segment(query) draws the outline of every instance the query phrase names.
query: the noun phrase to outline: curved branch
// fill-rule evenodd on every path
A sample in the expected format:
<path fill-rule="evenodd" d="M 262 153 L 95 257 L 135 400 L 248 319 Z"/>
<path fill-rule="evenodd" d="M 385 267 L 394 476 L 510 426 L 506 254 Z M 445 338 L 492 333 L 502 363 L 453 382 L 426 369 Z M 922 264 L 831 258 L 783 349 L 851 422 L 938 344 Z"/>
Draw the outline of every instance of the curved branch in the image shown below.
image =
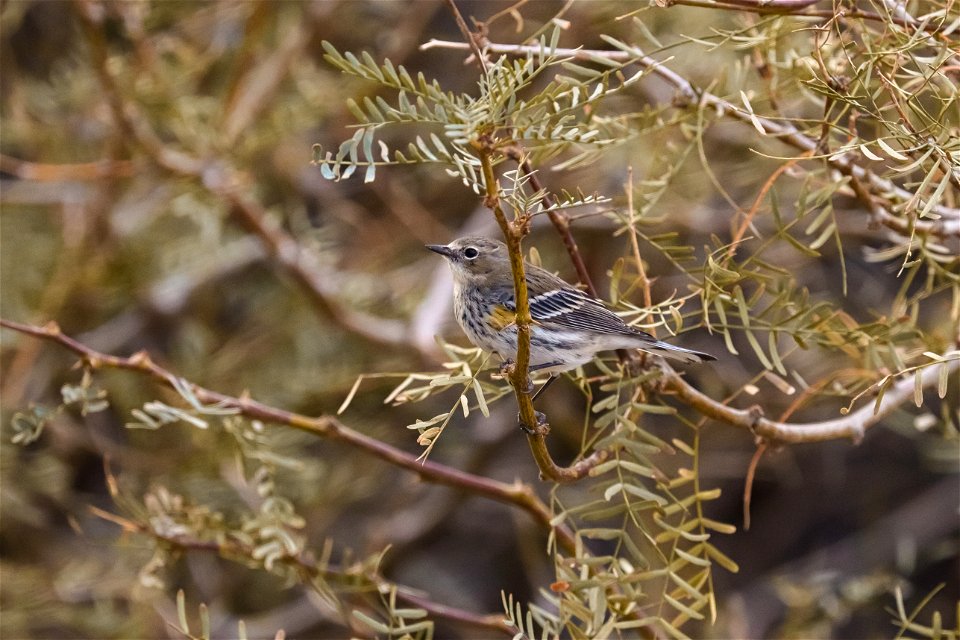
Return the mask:
<path fill-rule="evenodd" d="M 529 228 L 529 219 L 524 212 L 519 212 L 512 222 L 507 220 L 501 204 L 499 180 L 493 168 L 496 143 L 487 136 L 482 136 L 472 143 L 480 159 L 485 191 L 484 204 L 493 212 L 507 245 L 512 271 L 516 307 L 514 321 L 517 331 L 517 346 L 516 359 L 509 368 L 509 377 L 519 408 L 519 421 L 528 433 L 531 449 L 542 475 L 553 480 L 557 480 L 556 467 L 547 451 L 544 439 L 547 429 L 539 423 L 530 392 L 529 366 L 530 352 L 530 327 L 532 323 L 521 243 Z"/>
<path fill-rule="evenodd" d="M 587 61 L 597 57 L 623 62 L 634 60 L 636 64 L 649 70 L 675 88 L 686 102 L 708 105 L 720 114 L 731 117 L 761 130 L 764 135 L 774 137 L 803 152 L 817 154 L 818 142 L 800 131 L 791 123 L 758 116 L 714 94 L 700 90 L 685 78 L 650 56 L 637 56 L 637 51 L 568 49 L 558 48 L 554 51 L 559 55 Z M 951 208 L 935 202 L 930 210 L 940 216 L 939 220 L 915 220 L 896 215 L 887 208 L 874 205 L 867 194 L 868 201 L 864 203 L 880 223 L 902 234 L 909 235 L 911 231 L 941 237 L 960 236 L 960 209 Z M 849 154 L 835 154 L 822 158 L 830 167 L 853 180 L 859 181 L 886 202 L 889 194 L 904 202 L 915 198 L 916 194 L 895 184 L 891 180 L 879 176 L 854 162 Z M 541 51 L 540 45 L 514 45 L 490 43 L 486 46 L 491 52 L 512 55 L 536 54 Z M 421 45 L 421 49 L 435 48 L 466 49 L 463 43 L 435 39 Z M 862 201 L 864 195 L 854 192 Z"/>
<path fill-rule="evenodd" d="M 665 389 L 673 393 L 687 404 L 705 416 L 736 427 L 749 430 L 757 435 L 769 440 L 782 443 L 808 443 L 840 439 L 850 439 L 856 443 L 862 439 L 867 429 L 876 424 L 913 396 L 916 384 L 913 376 L 897 381 L 884 393 L 879 406 L 869 403 L 841 418 L 809 423 L 787 423 L 766 419 L 758 408 L 744 409 L 731 408 L 710 398 L 687 383 L 669 365 L 662 365 Z M 950 375 L 960 370 L 960 358 L 955 358 L 938 365 L 929 366 L 919 374 L 923 388 L 937 384 L 941 366 L 947 366 Z"/>
<path fill-rule="evenodd" d="M 191 391 L 200 402 L 238 409 L 242 415 L 266 422 L 285 425 L 328 439 L 344 443 L 414 474 L 427 481 L 456 488 L 483 497 L 519 508 L 528 513 L 545 528 L 553 531 L 561 547 L 570 552 L 576 548 L 574 535 L 567 527 L 551 525 L 552 512 L 536 495 L 530 486 L 517 482 L 509 484 L 461 471 L 455 468 L 430 461 L 421 462 L 414 456 L 393 446 L 351 429 L 332 416 L 311 417 L 266 405 L 247 397 L 234 397 L 187 382 Z M 24 324 L 0 318 L 0 326 L 25 334 L 54 342 L 81 356 L 93 368 L 105 367 L 130 370 L 145 374 L 174 389 L 186 382 L 170 371 L 154 363 L 146 352 L 141 351 L 129 357 L 120 357 L 102 353 L 65 335 L 53 321 L 42 327 Z"/>
<path fill-rule="evenodd" d="M 534 189 L 544 193 L 544 200 L 555 205 L 555 200 L 543 187 L 519 145 L 514 144 L 500 148 L 491 136 L 484 134 L 471 142 L 480 160 L 485 190 L 484 204 L 492 211 L 507 244 L 515 293 L 516 309 L 514 322 L 517 329 L 517 348 L 516 359 L 507 369 L 518 405 L 520 423 L 527 433 L 531 452 L 542 477 L 559 483 L 581 479 L 594 467 L 610 455 L 607 451 L 599 451 L 567 468 L 561 467 L 555 463 L 546 446 L 545 436 L 549 431 L 549 425 L 539 419 L 540 414 L 535 411 L 530 391 L 529 371 L 531 318 L 521 239 L 529 232 L 530 217 L 527 212 L 518 212 L 512 221 L 508 221 L 502 207 L 499 180 L 494 169 L 494 155 L 502 153 L 514 160 L 529 179 Z M 596 297 L 596 292 L 579 252 L 576 242 L 569 230 L 569 221 L 563 212 L 551 210 L 549 216 L 563 239 L 580 278 L 590 293 Z M 476 36 L 468 29 L 453 0 L 446 0 L 468 45 L 474 51 L 483 72 L 487 73 L 487 67 L 478 46 Z"/>

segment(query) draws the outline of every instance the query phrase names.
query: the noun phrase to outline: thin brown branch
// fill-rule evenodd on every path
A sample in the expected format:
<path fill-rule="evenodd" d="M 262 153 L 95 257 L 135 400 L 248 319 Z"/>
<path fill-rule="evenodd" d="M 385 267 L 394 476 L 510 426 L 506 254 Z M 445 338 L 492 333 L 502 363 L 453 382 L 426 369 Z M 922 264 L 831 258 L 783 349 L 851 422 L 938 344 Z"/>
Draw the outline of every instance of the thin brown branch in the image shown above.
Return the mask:
<path fill-rule="evenodd" d="M 751 514 L 752 492 L 756 470 L 760 460 L 768 448 L 770 444 L 764 440 L 760 440 L 749 464 L 745 480 L 743 496 L 743 525 L 744 531 L 749 531 L 751 524 Z"/>
<path fill-rule="evenodd" d="M 795 158 L 785 162 L 777 167 L 765 182 L 762 187 L 749 211 L 746 214 L 741 224 L 733 235 L 726 254 L 727 258 L 731 258 L 735 253 L 747 230 L 758 212 L 762 202 L 773 185 L 779 177 L 797 163 L 802 158 Z M 809 152 L 803 155 L 810 155 Z"/>
<path fill-rule="evenodd" d="M 213 552 L 224 558 L 236 561 L 239 557 L 259 565 L 255 547 L 230 537 L 220 540 L 208 540 L 185 535 L 175 535 L 157 530 L 146 524 L 91 506 L 90 510 L 95 516 L 119 526 L 126 532 L 149 536 L 172 547 L 186 551 Z M 369 582 L 371 589 L 382 591 L 395 589 L 398 601 L 422 609 L 432 616 L 506 635 L 512 635 L 514 630 L 506 624 L 501 614 L 481 615 L 455 607 L 438 603 L 416 593 L 414 589 L 394 583 L 378 573 L 365 571 L 362 577 Z M 310 555 L 304 554 L 282 556 L 278 561 L 290 566 L 307 579 L 323 578 L 329 580 L 348 579 L 352 582 L 357 577 L 350 572 L 319 566 Z M 356 586 L 352 583 L 349 590 L 354 593 Z"/>
<path fill-rule="evenodd" d="M 208 188 L 231 204 L 231 215 L 244 227 L 258 237 L 274 261 L 282 267 L 306 291 L 310 293 L 310 300 L 324 313 L 333 318 L 342 326 L 374 343 L 395 346 L 409 346 L 409 333 L 407 325 L 401 321 L 385 319 L 350 308 L 337 300 L 337 292 L 341 288 L 330 273 L 325 278 L 313 255 L 302 250 L 295 239 L 278 226 L 269 224 L 266 212 L 257 201 L 247 196 L 243 190 L 235 187 L 236 180 L 209 180 L 204 182 Z M 428 354 L 420 353 L 425 359 Z"/>
<path fill-rule="evenodd" d="M 703 415 L 733 426 L 751 431 L 758 436 L 774 442 L 794 444 L 843 439 L 849 439 L 857 443 L 862 439 L 867 429 L 875 425 L 913 396 L 915 387 L 914 375 L 910 375 L 891 385 L 884 394 L 878 407 L 872 402 L 840 418 L 810 423 L 788 423 L 766 419 L 758 408 L 736 409 L 717 402 L 688 384 L 669 366 L 663 365 L 664 388 Z M 922 387 L 926 388 L 937 384 L 941 367 L 946 366 L 951 375 L 960 370 L 960 358 L 955 357 L 943 363 L 926 367 L 920 374 Z"/>
<path fill-rule="evenodd" d="M 266 405 L 250 398 L 229 396 L 182 380 L 173 373 L 153 362 L 145 352 L 139 352 L 129 357 L 118 357 L 99 352 L 63 334 L 54 322 L 42 327 L 24 324 L 0 318 L 0 326 L 29 335 L 54 342 L 81 356 L 92 369 L 103 367 L 130 370 L 145 374 L 172 388 L 186 383 L 200 402 L 237 409 L 244 416 L 266 422 L 284 425 L 351 446 L 365 453 L 379 458 L 397 467 L 413 473 L 426 481 L 452 487 L 516 507 L 528 513 L 543 526 L 554 531 L 561 547 L 570 552 L 576 547 L 572 532 L 564 526 L 551 526 L 552 513 L 528 485 L 518 483 L 508 484 L 465 472 L 431 461 L 421 462 L 413 455 L 351 429 L 332 416 L 311 417 Z"/>
<path fill-rule="evenodd" d="M 625 186 L 626 192 L 628 220 L 629 218 L 631 247 L 638 272 L 643 299 L 643 305 L 645 309 L 650 309 L 653 305 L 652 301 L 651 282 L 648 276 L 640 251 L 636 228 L 636 213 L 634 205 L 634 184 L 633 169 L 632 165 L 627 168 L 628 179 Z M 646 321 L 648 314 L 645 313 L 639 320 L 640 324 Z M 652 335 L 656 336 L 656 330 L 654 326 L 650 330 Z"/>
<path fill-rule="evenodd" d="M 914 28 L 947 41 L 947 36 L 942 34 L 950 24 L 932 24 L 918 25 L 908 19 L 898 16 L 889 16 L 854 8 L 844 9 L 840 12 L 829 9 L 812 9 L 808 8 L 813 2 L 808 3 L 804 6 L 791 8 L 788 3 L 792 0 L 773 0 L 766 2 L 758 0 L 662 0 L 665 7 L 676 5 L 731 11 L 747 11 L 760 14 L 787 14 L 797 17 L 806 17 L 832 20 L 838 17 L 846 19 L 861 19 L 876 22 L 892 22 L 904 28 Z M 797 4 L 802 4 L 806 0 L 798 0 Z"/>
<path fill-rule="evenodd" d="M 553 194 L 544 188 L 536 172 L 532 167 L 522 148 L 515 144 L 503 150 L 507 156 L 517 163 L 525 177 L 529 178 L 531 187 L 536 191 L 543 193 L 543 201 L 548 209 L 547 215 L 564 243 L 566 249 L 580 281 L 592 297 L 598 297 L 597 291 L 593 283 L 579 250 L 577 243 L 570 230 L 569 218 L 565 212 L 557 208 L 557 202 Z"/>
<path fill-rule="evenodd" d="M 764 135 L 776 138 L 804 153 L 816 154 L 818 141 L 804 134 L 791 123 L 758 116 L 718 96 L 698 89 L 690 81 L 650 56 L 637 55 L 634 51 L 568 49 L 559 48 L 554 51 L 559 56 L 588 61 L 594 56 L 624 62 L 632 60 L 638 65 L 649 70 L 676 89 L 684 101 L 710 106 L 719 113 L 760 129 Z M 852 154 L 825 156 L 811 155 L 811 159 L 821 159 L 829 166 L 843 175 L 860 180 L 878 198 L 889 205 L 885 207 L 878 207 L 880 223 L 902 234 L 909 234 L 912 229 L 917 233 L 941 237 L 960 236 L 960 210 L 935 202 L 930 211 L 941 218 L 917 220 L 897 215 L 891 211 L 891 197 L 901 202 L 910 202 L 917 195 L 855 163 Z M 539 45 L 513 45 L 489 43 L 487 48 L 492 52 L 513 55 L 526 55 L 540 51 Z M 466 46 L 454 41 L 431 40 L 420 49 L 439 48 L 462 49 Z"/>
<path fill-rule="evenodd" d="M 134 172 L 133 162 L 127 161 L 116 161 L 104 160 L 85 163 L 69 164 L 56 164 L 31 162 L 0 154 L 0 171 L 13 175 L 23 180 L 31 180 L 45 182 L 80 180 L 96 180 L 110 177 L 114 178 L 131 176 Z"/>
<path fill-rule="evenodd" d="M 453 15 L 460 31 L 466 41 L 464 44 L 468 46 L 472 51 L 475 58 L 483 73 L 487 74 L 487 62 L 484 55 L 479 46 L 476 34 L 471 31 L 465 21 L 454 0 L 445 0 Z"/>
<path fill-rule="evenodd" d="M 480 159 L 486 193 L 484 203 L 493 213 L 508 247 L 515 292 L 515 325 L 517 329 L 517 353 L 509 374 L 518 404 L 521 424 L 528 429 L 531 448 L 538 465 L 545 476 L 552 479 L 553 462 L 546 450 L 543 436 L 547 430 L 540 428 L 530 393 L 531 384 L 529 379 L 530 333 L 531 318 L 523 255 L 521 243 L 528 230 L 528 223 L 525 212 L 520 212 L 512 222 L 507 220 L 501 201 L 499 181 L 494 170 L 495 142 L 486 135 L 474 141 L 474 147 Z"/>
<path fill-rule="evenodd" d="M 557 482 L 569 482 L 585 477 L 593 467 L 605 460 L 610 454 L 605 451 L 598 451 L 569 467 L 561 467 L 555 463 L 546 446 L 545 436 L 549 431 L 549 427 L 538 420 L 530 393 L 531 384 L 529 378 L 530 332 L 531 318 L 521 242 L 528 231 L 530 217 L 524 212 L 520 212 L 514 220 L 508 221 L 501 205 L 499 183 L 493 167 L 494 142 L 486 138 L 475 141 L 474 146 L 480 158 L 486 190 L 485 204 L 492 210 L 506 240 L 509 252 L 515 292 L 516 314 L 515 322 L 518 335 L 518 346 L 516 358 L 510 371 L 510 379 L 519 407 L 520 423 L 528 428 L 528 441 L 531 451 L 542 477 Z"/>

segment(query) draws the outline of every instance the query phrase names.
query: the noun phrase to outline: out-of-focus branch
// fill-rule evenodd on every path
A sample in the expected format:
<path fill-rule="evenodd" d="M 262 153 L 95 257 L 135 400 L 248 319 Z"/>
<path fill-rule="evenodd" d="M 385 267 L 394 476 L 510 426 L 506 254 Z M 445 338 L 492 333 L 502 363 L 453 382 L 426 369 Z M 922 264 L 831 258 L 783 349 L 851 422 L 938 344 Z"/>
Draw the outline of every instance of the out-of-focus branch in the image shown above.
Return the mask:
<path fill-rule="evenodd" d="M 43 181 L 96 180 L 108 177 L 115 178 L 132 176 L 134 167 L 132 162 L 103 160 L 85 163 L 69 164 L 56 164 L 31 162 L 0 154 L 0 171 L 11 174 L 23 180 Z"/>
<path fill-rule="evenodd" d="M 298 28 L 287 30 L 275 49 L 260 64 L 243 69 L 238 81 L 233 87 L 226 105 L 221 126 L 224 146 L 229 146 L 239 136 L 272 100 L 282 83 L 286 78 L 289 67 L 302 55 L 310 40 L 314 21 L 308 20 L 301 23 Z"/>
<path fill-rule="evenodd" d="M 765 135 L 777 138 L 802 152 L 817 154 L 818 141 L 801 132 L 792 124 L 758 116 L 718 96 L 698 89 L 688 80 L 650 56 L 638 56 L 633 52 L 617 50 L 590 50 L 557 48 L 556 53 L 561 56 L 588 61 L 595 56 L 615 61 L 634 61 L 674 87 L 686 102 L 703 104 L 712 107 L 720 114 L 728 116 L 757 128 Z M 910 219 L 892 212 L 889 205 L 880 207 L 871 201 L 864 203 L 882 225 L 907 236 L 912 232 L 942 237 L 960 237 L 960 210 L 934 202 L 929 210 L 941 219 Z M 821 159 L 842 175 L 861 182 L 875 198 L 889 204 L 891 196 L 903 202 L 915 200 L 918 195 L 854 163 L 851 154 L 834 154 Z M 540 45 L 514 45 L 490 43 L 486 46 L 492 52 L 513 55 L 524 55 L 540 52 Z M 466 49 L 465 44 L 454 41 L 432 40 L 422 45 L 421 49 L 439 48 Z M 855 192 L 859 199 L 863 196 Z"/>
<path fill-rule="evenodd" d="M 257 201 L 249 197 L 243 190 L 235 187 L 235 181 L 215 179 L 209 179 L 204 182 L 211 191 L 220 195 L 232 204 L 231 215 L 247 229 L 258 237 L 274 261 L 292 276 L 310 295 L 311 301 L 326 314 L 337 320 L 339 324 L 375 343 L 406 346 L 409 342 L 407 325 L 399 320 L 385 319 L 350 308 L 337 300 L 337 293 L 341 288 L 329 274 L 325 277 L 312 254 L 302 250 L 296 240 L 277 225 L 269 224 L 266 212 Z"/>
<path fill-rule="evenodd" d="M 107 48 L 100 21 L 102 17 L 89 0 L 78 0 L 77 4 L 91 48 L 96 68 L 118 126 L 138 145 L 142 148 L 153 162 L 175 174 L 196 179 L 210 192 L 229 204 L 231 215 L 257 236 L 275 262 L 291 275 L 318 308 L 348 330 L 378 344 L 410 347 L 409 326 L 402 321 L 382 318 L 353 309 L 338 300 L 338 284 L 321 270 L 312 255 L 302 251 L 295 239 L 277 226 L 269 224 L 266 212 L 258 202 L 247 194 L 247 190 L 254 181 L 251 177 L 229 166 L 226 162 L 215 159 L 195 157 L 165 145 L 150 128 L 145 117 L 138 113 L 134 105 L 124 102 L 107 66 Z M 422 358 L 432 361 L 432 354 L 419 351 Z M 249 105 L 241 111 L 255 110 L 257 105 Z M 237 116 L 241 122 L 250 116 Z"/>
<path fill-rule="evenodd" d="M 787 605 L 770 587 L 779 579 L 803 589 L 810 582 L 822 583 L 825 572 L 832 572 L 831 582 L 850 576 L 888 575 L 891 560 L 901 553 L 907 540 L 911 549 L 929 549 L 945 540 L 956 540 L 957 478 L 951 474 L 912 496 L 888 511 L 882 517 L 870 518 L 847 536 L 822 546 L 818 545 L 801 558 L 777 566 L 764 575 L 756 575 L 734 593 L 728 594 L 728 602 L 739 601 L 751 614 L 737 636 L 759 638 L 774 635 Z M 911 637 L 925 637 L 917 632 Z"/>
<path fill-rule="evenodd" d="M 733 426 L 748 430 L 766 439 L 781 443 L 808 443 L 849 438 L 856 443 L 862 439 L 867 429 L 879 422 L 897 408 L 913 397 L 917 383 L 911 375 L 891 385 L 885 392 L 878 406 L 871 402 L 841 418 L 809 423 L 785 423 L 764 418 L 760 408 L 742 409 L 731 408 L 710 398 L 687 383 L 669 366 L 662 367 L 664 378 L 664 388 L 703 415 Z M 960 357 L 954 357 L 941 364 L 931 365 L 919 373 L 921 386 L 925 388 L 937 384 L 941 366 L 947 366 L 950 376 L 960 370 Z"/>
<path fill-rule="evenodd" d="M 91 512 L 102 519 L 120 526 L 124 531 L 149 536 L 172 547 L 186 551 L 214 552 L 224 558 L 235 560 L 241 558 L 258 563 L 255 547 L 235 539 L 209 540 L 188 536 L 165 533 L 150 526 L 91 506 Z M 365 571 L 362 577 L 370 583 L 371 588 L 383 592 L 395 588 L 397 600 L 424 610 L 431 616 L 511 636 L 514 630 L 507 626 L 501 614 L 482 615 L 436 602 L 416 593 L 414 589 L 393 583 L 378 573 Z M 318 565 L 308 554 L 281 556 L 278 561 L 289 566 L 308 580 L 322 578 L 326 581 L 346 579 L 352 581 L 359 577 L 344 571 Z M 351 584 L 350 590 L 355 591 L 356 587 Z"/>
<path fill-rule="evenodd" d="M 921 24 L 899 15 L 886 15 L 854 8 L 845 8 L 839 11 L 831 9 L 814 9 L 808 8 L 818 1 L 798 0 L 661 0 L 657 3 L 665 7 L 677 5 L 732 11 L 747 11 L 760 14 L 787 14 L 798 17 L 820 18 L 825 20 L 846 19 L 861 19 L 876 22 L 892 22 L 902 27 L 915 28 L 925 33 L 938 36 L 945 40 L 947 36 L 941 34 L 948 29 L 949 24 Z"/>
<path fill-rule="evenodd" d="M 22 333 L 54 342 L 81 356 L 91 368 L 112 368 L 130 370 L 145 374 L 170 387 L 187 385 L 200 402 L 236 409 L 244 416 L 266 422 L 285 425 L 335 441 L 344 443 L 414 474 L 427 481 L 452 487 L 516 507 L 528 513 L 544 527 L 553 531 L 561 548 L 571 552 L 576 548 L 573 533 L 563 525 L 552 526 L 552 512 L 536 495 L 530 486 L 519 483 L 507 484 L 430 461 L 421 462 L 414 456 L 397 448 L 351 429 L 332 416 L 311 417 L 266 405 L 247 397 L 230 396 L 184 381 L 168 370 L 154 363 L 146 353 L 141 351 L 129 357 L 118 357 L 99 352 L 65 335 L 54 322 L 42 327 L 24 324 L 0 318 L 0 326 Z"/>

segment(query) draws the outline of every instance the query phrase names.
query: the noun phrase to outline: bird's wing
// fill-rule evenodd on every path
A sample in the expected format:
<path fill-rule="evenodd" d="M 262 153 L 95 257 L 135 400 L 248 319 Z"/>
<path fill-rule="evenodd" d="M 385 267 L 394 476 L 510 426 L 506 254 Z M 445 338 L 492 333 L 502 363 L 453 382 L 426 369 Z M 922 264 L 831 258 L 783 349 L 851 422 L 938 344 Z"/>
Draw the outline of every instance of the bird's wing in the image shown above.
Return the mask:
<path fill-rule="evenodd" d="M 643 335 L 643 333 L 627 325 L 600 301 L 591 297 L 586 293 L 571 286 L 561 279 L 541 269 L 527 265 L 527 281 L 531 317 L 534 322 L 558 328 L 601 332 L 599 333 Z M 512 311 L 515 311 L 514 293 L 512 288 L 502 290 L 500 298 L 502 304 Z"/>

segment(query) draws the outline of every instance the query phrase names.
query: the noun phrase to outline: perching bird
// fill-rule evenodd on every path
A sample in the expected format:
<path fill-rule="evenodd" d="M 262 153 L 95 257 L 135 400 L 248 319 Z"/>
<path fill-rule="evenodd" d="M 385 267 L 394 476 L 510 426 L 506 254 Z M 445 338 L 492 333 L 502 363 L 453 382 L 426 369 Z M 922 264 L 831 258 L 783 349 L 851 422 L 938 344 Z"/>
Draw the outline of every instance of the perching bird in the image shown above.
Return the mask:
<path fill-rule="evenodd" d="M 711 355 L 668 344 L 643 331 L 627 325 L 601 302 L 543 269 L 527 263 L 525 269 L 531 318 L 530 335 L 530 371 L 546 371 L 553 375 L 570 370 L 590 361 L 597 352 L 633 348 L 688 363 L 698 363 L 717 359 Z M 496 353 L 503 360 L 515 358 L 517 350 L 516 310 L 513 280 L 507 246 L 500 241 L 484 237 L 464 237 L 445 245 L 426 245 L 430 249 L 448 259 L 454 278 L 454 308 L 458 322 L 472 343 L 483 350 Z"/>

